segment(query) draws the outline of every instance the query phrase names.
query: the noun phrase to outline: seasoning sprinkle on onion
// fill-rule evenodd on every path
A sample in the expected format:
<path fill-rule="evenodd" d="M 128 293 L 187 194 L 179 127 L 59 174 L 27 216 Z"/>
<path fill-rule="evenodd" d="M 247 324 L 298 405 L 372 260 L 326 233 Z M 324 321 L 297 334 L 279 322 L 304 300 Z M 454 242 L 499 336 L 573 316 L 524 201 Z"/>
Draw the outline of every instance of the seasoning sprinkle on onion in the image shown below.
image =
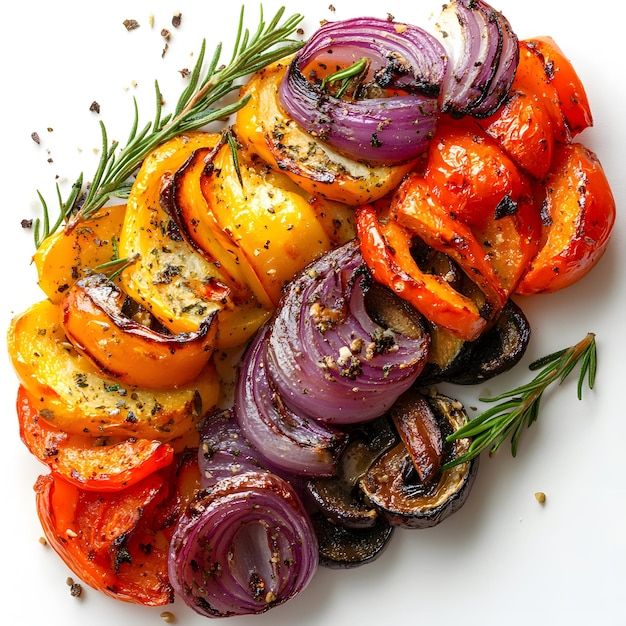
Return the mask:
<path fill-rule="evenodd" d="M 367 304 L 371 277 L 361 257 L 358 241 L 352 241 L 320 257 L 306 268 L 290 283 L 272 320 L 266 344 L 265 366 L 285 404 L 298 414 L 327 423 L 346 424 L 370 420 L 383 414 L 403 392 L 410 387 L 423 369 L 428 352 L 429 338 L 422 325 L 422 318 L 398 298 L 392 297 L 384 308 L 396 307 L 391 315 L 390 311 L 372 313 L 377 303 Z"/>
<path fill-rule="evenodd" d="M 285 111 L 303 128 L 326 143 L 338 152 L 356 161 L 389 165 L 409 161 L 420 156 L 426 149 L 439 117 L 438 98 L 446 67 L 445 49 L 435 37 L 420 27 L 369 17 L 325 23 L 308 41 L 291 62 L 288 73 L 280 88 L 280 100 Z M 348 67 L 359 68 L 352 86 L 348 87 L 349 97 L 341 90 L 336 94 L 327 88 L 328 77 L 319 81 L 318 73 L 331 64 L 340 71 Z"/>
<path fill-rule="evenodd" d="M 200 491 L 181 518 L 171 540 L 169 558 L 169 576 L 174 589 L 194 611 L 209 618 L 262 613 L 288 600 L 301 591 L 310 581 L 317 569 L 318 559 L 318 543 L 311 521 L 295 491 L 287 481 L 270 472 L 248 472 L 218 481 L 213 488 Z"/>

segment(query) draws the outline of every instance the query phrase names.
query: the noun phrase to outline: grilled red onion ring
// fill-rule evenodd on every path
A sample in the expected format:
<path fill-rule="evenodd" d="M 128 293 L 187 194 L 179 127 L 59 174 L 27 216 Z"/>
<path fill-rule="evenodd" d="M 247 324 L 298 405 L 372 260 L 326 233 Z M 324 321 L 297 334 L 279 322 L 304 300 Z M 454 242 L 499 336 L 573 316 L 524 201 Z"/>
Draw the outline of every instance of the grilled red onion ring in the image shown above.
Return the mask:
<path fill-rule="evenodd" d="M 372 419 L 383 414 L 403 392 L 411 386 L 423 368 L 430 340 L 424 331 L 411 336 L 395 332 L 382 326 L 371 317 L 366 304 L 366 295 L 371 278 L 362 259 L 357 241 L 354 240 L 320 257 L 292 280 L 273 318 L 265 347 L 265 366 L 285 404 L 298 414 L 327 423 L 348 424 Z"/>
<path fill-rule="evenodd" d="M 297 495 L 287 481 L 269 472 L 248 472 L 220 480 L 210 489 L 200 491 L 180 520 L 171 540 L 169 556 L 169 575 L 172 586 L 189 607 L 201 615 L 215 617 L 262 613 L 290 599 L 307 585 L 317 570 L 318 560 L 318 542 L 309 517 Z"/>
<path fill-rule="evenodd" d="M 244 435 L 256 448 L 260 459 L 270 469 L 298 475 L 317 476 L 328 476 L 333 473 L 337 459 L 346 444 L 346 434 L 334 428 L 293 412 L 283 401 L 268 373 L 265 363 L 265 342 L 270 327 L 265 326 L 249 347 L 242 361 L 235 392 L 234 413 Z"/>
<path fill-rule="evenodd" d="M 444 5 L 437 24 L 442 43 L 446 49 L 448 60 L 440 101 L 442 111 L 458 117 L 469 115 L 480 118 L 489 116 L 497 110 L 507 96 L 514 77 L 519 59 L 518 39 L 506 18 L 483 0 L 459 0 Z"/>
<path fill-rule="evenodd" d="M 279 95 L 282 107 L 301 127 L 325 142 L 336 151 L 354 160 L 389 165 L 409 161 L 421 155 L 427 147 L 439 117 L 438 98 L 446 67 L 445 50 L 435 37 L 419 27 L 370 17 L 326 23 L 317 30 L 291 62 L 286 78 L 282 81 Z M 323 89 L 320 83 L 310 82 L 303 72 L 319 55 L 331 53 L 340 59 L 342 52 L 357 61 L 361 58 L 367 58 L 373 71 L 373 81 L 379 88 L 403 91 L 400 95 L 359 99 L 335 98 Z"/>
<path fill-rule="evenodd" d="M 225 409 L 216 411 L 206 416 L 199 426 L 200 440 L 198 451 L 198 465 L 201 475 L 201 488 L 211 488 L 222 479 L 249 472 L 256 472 L 266 469 L 260 462 L 258 452 L 242 433 L 239 425 L 231 410 Z"/>

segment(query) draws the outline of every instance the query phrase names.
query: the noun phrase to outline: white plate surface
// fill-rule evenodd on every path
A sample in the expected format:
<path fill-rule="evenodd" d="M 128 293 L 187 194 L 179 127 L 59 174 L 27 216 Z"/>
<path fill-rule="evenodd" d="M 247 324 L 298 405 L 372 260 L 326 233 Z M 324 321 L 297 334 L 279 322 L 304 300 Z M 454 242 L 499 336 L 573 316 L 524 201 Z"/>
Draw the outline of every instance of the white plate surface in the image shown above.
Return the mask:
<path fill-rule="evenodd" d="M 308 588 L 296 599 L 261 616 L 229 619 L 229 625 L 314 626 L 357 623 L 521 625 L 538 624 L 624 624 L 623 597 L 626 555 L 625 401 L 620 394 L 624 386 L 626 338 L 625 224 L 626 184 L 624 161 L 626 82 L 623 75 L 623 23 L 608 0 L 562 2 L 497 0 L 520 38 L 551 34 L 574 63 L 588 91 L 596 124 L 579 138 L 600 156 L 618 203 L 618 217 L 609 251 L 589 276 L 563 292 L 522 301 L 534 332 L 523 364 L 486 388 L 452 389 L 468 407 L 478 406 L 478 397 L 528 380 L 527 364 L 535 358 L 578 341 L 589 330 L 597 333 L 599 364 L 596 388 L 577 401 L 574 380 L 545 397 L 539 422 L 523 435 L 518 456 L 512 459 L 506 446 L 493 458 L 484 457 L 473 493 L 463 510 L 432 530 L 397 532 L 388 550 L 376 563 L 350 571 L 320 570 Z M 153 80 L 158 77 L 167 103 L 175 100 L 183 82 L 179 70 L 191 66 L 204 37 L 210 49 L 224 40 L 224 59 L 228 58 L 240 5 L 236 2 L 176 0 L 85 2 L 63 0 L 47 3 L 24 0 L 7 10 L 0 40 L 3 89 L 0 100 L 3 243 L 1 325 L 6 329 L 12 316 L 42 297 L 30 259 L 33 252 L 31 233 L 21 230 L 21 219 L 38 214 L 38 188 L 53 204 L 55 179 L 64 185 L 80 171 L 93 172 L 99 140 L 98 116 L 88 109 L 97 100 L 111 138 L 126 139 L 132 113 L 132 96 L 137 96 L 144 123 L 153 117 Z M 56 555 L 37 541 L 42 534 L 35 512 L 33 484 L 42 466 L 29 456 L 19 439 L 14 407 L 17 384 L 3 347 L 1 362 L 3 442 L 0 464 L 2 480 L 0 621 L 6 625 L 43 624 L 70 626 L 137 626 L 162 623 L 161 610 L 119 603 L 86 588 L 80 599 L 71 597 L 65 581 L 69 573 Z M 301 2 L 286 1 L 287 11 L 305 13 L 304 31 L 309 35 L 321 20 L 370 15 L 420 23 L 441 4 L 432 0 L 413 3 L 340 0 Z M 180 625 L 195 626 L 206 622 L 177 602 L 171 607 Z M 255 28 L 259 6 L 253 2 L 247 4 L 247 23 Z M 172 31 L 168 52 L 162 58 L 162 27 Z M 141 28 L 127 33 L 122 21 L 133 17 Z M 180 10 L 183 25 L 172 29 L 171 16 Z M 545 491 L 548 500 L 542 507 L 534 498 L 535 491 Z M 270 17 L 279 4 L 270 0 L 263 5 Z M 42 138 L 38 146 L 30 137 L 34 131 Z"/>

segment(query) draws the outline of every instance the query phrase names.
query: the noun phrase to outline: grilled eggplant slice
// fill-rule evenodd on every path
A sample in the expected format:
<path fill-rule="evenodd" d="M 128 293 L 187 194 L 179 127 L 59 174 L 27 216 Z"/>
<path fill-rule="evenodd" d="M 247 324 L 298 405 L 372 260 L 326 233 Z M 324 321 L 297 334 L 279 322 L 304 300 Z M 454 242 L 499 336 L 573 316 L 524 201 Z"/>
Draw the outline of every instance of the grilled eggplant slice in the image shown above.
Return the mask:
<path fill-rule="evenodd" d="M 514 301 L 509 300 L 494 325 L 477 340 L 468 344 L 459 359 L 462 363 L 447 375 L 447 382 L 466 385 L 479 384 L 507 371 L 519 362 L 524 354 L 530 340 L 531 330 L 530 323 L 519 306 Z"/>
<path fill-rule="evenodd" d="M 342 527 L 354 529 L 371 528 L 376 524 L 379 514 L 378 510 L 365 500 L 357 482 L 380 455 L 393 446 L 398 440 L 397 434 L 387 415 L 359 426 L 358 430 L 351 434 L 351 440 L 340 458 L 336 475 L 329 477 L 320 477 L 312 479 L 307 483 L 307 492 L 319 512 L 330 521 Z"/>
<path fill-rule="evenodd" d="M 519 305 L 509 299 L 493 325 L 477 339 L 471 342 L 463 341 L 446 330 L 430 325 L 429 332 L 431 338 L 428 361 L 417 382 L 418 388 L 445 382 L 466 385 L 479 384 L 509 370 L 520 361 L 529 343 L 531 332 L 530 324 Z"/>
<path fill-rule="evenodd" d="M 404 439 L 381 456 L 363 476 L 358 483 L 369 502 L 378 509 L 391 525 L 409 528 L 425 528 L 435 526 L 455 512 L 464 504 L 470 492 L 478 470 L 478 458 L 443 471 L 439 469 L 430 480 L 422 480 L 413 460 L 421 451 L 407 450 L 407 445 L 416 445 Z M 468 438 L 446 443 L 446 437 L 468 422 L 468 417 L 460 402 L 438 393 L 425 396 L 412 389 L 401 397 L 392 412 L 405 412 L 401 419 L 406 422 L 410 419 L 432 422 L 433 417 L 441 432 L 441 439 L 444 443 L 439 461 L 440 467 L 466 452 L 470 444 Z"/>
<path fill-rule="evenodd" d="M 335 524 L 319 514 L 312 516 L 313 525 L 318 539 L 320 564 L 333 569 L 347 569 L 370 563 L 380 556 L 392 537 L 394 527 L 382 517 L 378 517 L 373 525 L 369 528 L 357 529 L 346 528 Z"/>

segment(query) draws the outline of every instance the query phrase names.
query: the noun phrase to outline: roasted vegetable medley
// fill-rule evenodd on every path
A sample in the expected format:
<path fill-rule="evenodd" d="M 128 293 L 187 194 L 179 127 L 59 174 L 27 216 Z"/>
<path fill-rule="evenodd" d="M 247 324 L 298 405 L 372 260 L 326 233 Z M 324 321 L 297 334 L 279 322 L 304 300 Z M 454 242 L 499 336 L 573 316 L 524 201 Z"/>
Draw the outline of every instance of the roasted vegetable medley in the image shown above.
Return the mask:
<path fill-rule="evenodd" d="M 615 219 L 615 201 L 599 160 L 577 137 L 593 120 L 585 89 L 564 52 L 551 37 L 520 39 L 506 17 L 481 0 L 456 0 L 445 5 L 433 28 L 371 17 L 325 22 L 305 43 L 292 41 L 299 15 L 282 25 L 280 11 L 244 67 L 242 84 L 230 78 L 220 98 L 237 87 L 238 103 L 220 112 L 234 114 L 220 132 L 209 131 L 197 110 L 206 85 L 170 120 L 158 120 L 144 153 L 127 177 L 127 198 L 105 191 L 104 177 L 115 168 L 115 155 L 105 154 L 96 190 L 65 202 L 58 230 L 38 234 L 34 260 L 44 297 L 14 318 L 8 332 L 8 352 L 18 378 L 17 412 L 23 444 L 47 467 L 36 483 L 37 510 L 48 542 L 81 581 L 119 600 L 153 606 L 168 605 L 177 597 L 202 616 L 217 617 L 264 612 L 302 592 L 319 567 L 357 567 L 378 558 L 398 527 L 420 529 L 440 524 L 466 502 L 479 467 L 479 453 L 512 434 L 506 429 L 474 450 L 472 424 L 461 402 L 438 391 L 438 383 L 478 384 L 514 367 L 523 356 L 532 331 L 523 311 L 525 298 L 566 288 L 588 274 L 606 250 Z M 574 355 L 592 385 L 595 357 L 592 335 Z M 214 65 L 208 75 L 230 72 Z"/>

